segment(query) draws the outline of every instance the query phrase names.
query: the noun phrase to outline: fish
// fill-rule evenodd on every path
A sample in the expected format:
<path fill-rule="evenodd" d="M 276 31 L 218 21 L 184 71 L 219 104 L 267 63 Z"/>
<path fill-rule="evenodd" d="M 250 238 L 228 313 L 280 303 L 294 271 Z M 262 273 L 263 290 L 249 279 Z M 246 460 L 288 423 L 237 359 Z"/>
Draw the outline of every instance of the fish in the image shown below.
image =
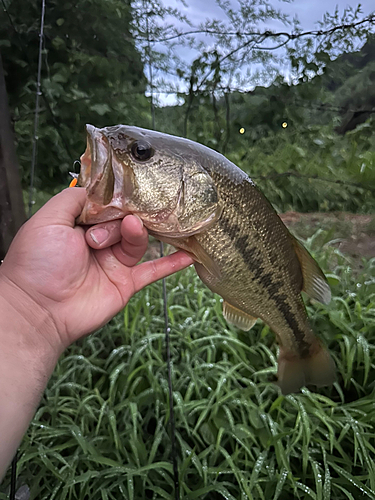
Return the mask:
<path fill-rule="evenodd" d="M 279 347 L 277 383 L 283 394 L 297 392 L 305 385 L 323 386 L 332 384 L 336 379 L 335 363 L 328 351 L 312 330 L 301 293 L 303 291 L 313 299 L 328 304 L 331 298 L 330 288 L 321 268 L 299 241 L 290 233 L 268 200 L 247 174 L 221 154 L 203 145 L 187 139 L 132 126 L 120 125 L 98 128 L 87 124 L 87 148 L 82 156 L 78 185 L 86 188 L 87 193 L 85 205 L 77 221 L 80 224 L 93 224 L 121 218 L 130 213 L 138 215 L 150 234 L 158 239 L 186 252 L 193 257 L 197 274 L 206 286 L 223 298 L 223 315 L 227 322 L 244 331 L 249 331 L 260 318 L 275 334 Z"/>

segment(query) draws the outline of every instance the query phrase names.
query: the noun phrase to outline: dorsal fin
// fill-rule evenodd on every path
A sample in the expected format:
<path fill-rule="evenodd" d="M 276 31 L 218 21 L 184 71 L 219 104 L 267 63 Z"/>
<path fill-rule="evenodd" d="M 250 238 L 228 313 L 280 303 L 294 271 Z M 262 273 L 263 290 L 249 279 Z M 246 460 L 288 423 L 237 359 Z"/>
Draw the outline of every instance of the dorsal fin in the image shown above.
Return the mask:
<path fill-rule="evenodd" d="M 244 331 L 249 331 L 253 327 L 257 320 L 257 319 L 252 316 L 233 306 L 224 301 L 223 304 L 223 315 L 226 321 L 230 323 Z"/>
<path fill-rule="evenodd" d="M 293 237 L 293 242 L 296 253 L 300 263 L 303 277 L 303 286 L 302 290 L 313 299 L 314 299 L 325 304 L 329 303 L 331 299 L 331 290 L 324 274 L 317 263 L 310 254 L 297 239 Z"/>

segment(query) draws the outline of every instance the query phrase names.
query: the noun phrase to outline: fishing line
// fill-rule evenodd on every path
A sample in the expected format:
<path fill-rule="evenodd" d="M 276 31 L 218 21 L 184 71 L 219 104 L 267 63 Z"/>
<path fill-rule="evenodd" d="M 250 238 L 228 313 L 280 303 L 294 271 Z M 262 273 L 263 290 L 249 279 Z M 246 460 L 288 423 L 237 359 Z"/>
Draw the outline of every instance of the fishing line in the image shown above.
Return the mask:
<path fill-rule="evenodd" d="M 37 75 L 36 98 L 35 108 L 34 123 L 33 148 L 32 153 L 31 171 L 30 176 L 29 197 L 28 216 L 31 217 L 32 213 L 32 207 L 34 203 L 33 197 L 34 183 L 35 171 L 37 155 L 38 136 L 39 114 L 39 104 L 40 96 L 42 95 L 41 90 L 41 78 L 42 56 L 44 33 L 45 2 L 45 0 L 42 0 L 41 21 L 39 37 L 39 43 L 38 66 Z"/>
<path fill-rule="evenodd" d="M 66 153 L 66 157 L 69 161 L 72 156 L 70 151 L 69 146 L 61 130 L 60 125 L 55 115 L 47 97 L 45 92 L 43 90 L 43 85 L 40 79 L 40 94 L 44 101 L 47 110 L 50 115 L 52 120 L 53 126 L 55 130 L 59 136 Z M 28 64 L 32 66 L 33 62 L 30 57 L 25 47 L 25 44 L 22 38 L 13 21 L 11 16 L 6 7 L 4 0 L 1 0 L 2 5 L 5 12 L 8 18 L 9 22 L 17 37 L 20 43 L 19 46 Z M 29 114 L 29 112 L 22 115 L 18 114 L 19 119 Z M 74 101 L 72 100 L 66 101 L 67 105 Z M 47 58 L 47 54 L 46 57 L 46 64 L 48 67 Z M 35 114 L 35 110 L 30 113 Z M 40 112 L 40 108 L 38 108 L 38 113 Z"/>
<path fill-rule="evenodd" d="M 167 293 L 166 286 L 166 280 L 164 277 L 162 280 L 163 302 L 166 352 L 168 376 L 169 408 L 170 414 L 171 444 L 171 454 L 173 469 L 173 475 L 175 500 L 179 500 L 179 477 L 177 459 L 174 406 L 173 400 L 172 368 L 170 346 L 170 330 L 168 318 Z M 143 4 L 145 13 L 146 23 L 147 50 L 148 54 L 149 78 L 150 88 L 151 122 L 153 131 L 155 128 L 155 112 L 154 99 L 153 76 L 153 64 L 150 39 L 147 4 L 148 4 L 148 0 L 143 0 Z M 163 242 L 160 241 L 160 257 L 163 257 L 164 253 L 164 249 Z"/>
<path fill-rule="evenodd" d="M 64 137 L 61 131 L 60 126 L 53 111 L 45 93 L 43 90 L 43 86 L 41 81 L 40 83 L 40 93 L 43 98 L 46 108 L 52 119 L 53 125 L 61 140 L 62 144 L 64 147 L 68 158 L 70 159 L 72 156 L 69 150 L 69 146 Z M 3 0 L 1 0 L 2 5 L 5 12 L 8 18 L 9 22 L 13 29 L 20 43 L 20 48 L 26 60 L 31 67 L 32 61 L 25 47 L 25 44 L 10 15 Z M 66 103 L 69 104 L 69 101 Z M 46 57 L 47 60 L 47 54 Z"/>
<path fill-rule="evenodd" d="M 17 470 L 17 466 L 18 456 L 17 451 L 12 461 L 11 467 L 11 471 L 10 492 L 10 500 L 15 500 L 16 496 L 16 488 Z"/>
<path fill-rule="evenodd" d="M 171 438 L 171 450 L 173 469 L 173 473 L 175 496 L 175 500 L 179 500 L 179 478 L 177 460 L 176 438 L 175 433 L 175 421 L 173 399 L 172 371 L 172 367 L 170 349 L 170 330 L 168 316 L 167 301 L 166 280 L 164 277 L 162 281 L 163 297 L 163 303 L 165 326 L 165 336 L 166 350 L 168 373 L 169 404 L 170 414 Z M 160 242 L 160 256 L 163 257 L 164 253 L 163 242 Z"/>
<path fill-rule="evenodd" d="M 149 73 L 150 87 L 151 109 L 151 114 L 152 128 L 154 131 L 155 127 L 155 110 L 154 103 L 153 80 L 153 76 L 152 59 L 151 46 L 149 34 L 148 12 L 146 10 L 146 29 L 148 53 Z M 144 8 L 146 4 L 144 1 Z"/>

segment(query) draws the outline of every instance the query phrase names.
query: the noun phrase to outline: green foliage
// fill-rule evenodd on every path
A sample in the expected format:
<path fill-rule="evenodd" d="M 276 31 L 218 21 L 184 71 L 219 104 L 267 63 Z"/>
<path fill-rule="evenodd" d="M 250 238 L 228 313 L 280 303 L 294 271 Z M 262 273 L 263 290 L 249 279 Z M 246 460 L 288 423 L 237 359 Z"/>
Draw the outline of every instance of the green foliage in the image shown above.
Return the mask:
<path fill-rule="evenodd" d="M 362 8 L 359 3 L 357 6 L 348 6 L 340 12 L 338 5 L 332 13 L 328 12 L 325 13 L 322 21 L 317 22 L 321 33 L 316 37 L 316 32 L 308 34 L 296 38 L 295 43 L 291 44 L 287 47 L 287 52 L 291 62 L 293 82 L 306 83 L 313 77 L 324 72 L 331 61 L 339 56 L 351 65 L 353 59 L 346 55 L 355 51 L 365 43 L 370 33 L 373 33 L 374 17 L 372 13 L 365 17 L 362 17 Z M 297 20 L 296 32 L 301 34 L 301 30 Z"/>
<path fill-rule="evenodd" d="M 314 211 L 339 211 L 360 212 L 373 211 L 374 205 L 373 201 L 375 189 L 375 158 L 373 152 L 375 146 L 374 121 L 369 121 L 350 133 L 344 138 L 334 133 L 332 128 L 312 126 L 300 131 L 293 123 L 284 130 L 280 127 L 281 131 L 273 137 L 263 138 L 247 149 L 243 146 L 227 156 L 245 170 L 258 184 L 261 189 L 278 211 L 294 210 L 303 212 Z"/>
<path fill-rule="evenodd" d="M 288 84 L 279 76 L 269 88 L 259 87 L 248 93 L 234 92 L 216 100 L 215 94 L 203 93 L 193 101 L 177 107 L 158 110 L 157 121 L 161 130 L 169 133 L 183 135 L 185 130 L 184 119 L 189 118 L 188 137 L 224 153 L 256 181 L 261 189 L 279 211 L 295 210 L 304 212 L 341 210 L 355 212 L 373 210 L 373 198 L 375 190 L 375 131 L 373 113 L 373 105 L 374 41 L 370 35 L 367 43 L 357 52 L 340 56 L 336 60 L 324 59 L 322 53 L 315 55 L 325 61 L 326 66 L 323 73 L 306 82 L 295 85 Z M 344 138 L 338 132 L 347 132 Z"/>
<path fill-rule="evenodd" d="M 288 83 L 275 69 L 282 54 L 264 48 L 287 44 L 289 38 L 266 31 L 264 37 L 259 37 L 259 23 L 274 22 L 281 26 L 290 24 L 291 20 L 267 1 L 239 2 L 237 9 L 225 2 L 218 1 L 226 20 L 210 19 L 197 28 L 176 8 L 166 7 L 159 1 L 83 0 L 73 3 L 54 0 L 48 3 L 43 51 L 42 87 L 36 188 L 50 191 L 67 184 L 67 174 L 84 150 L 85 137 L 84 123 L 100 126 L 122 123 L 151 127 L 150 100 L 143 94 L 152 86 L 154 91 L 169 90 L 176 85 L 166 82 L 166 75 L 174 75 L 171 81 L 183 81 L 186 92 L 178 95 L 186 101 L 183 106 L 156 109 L 156 126 L 159 130 L 191 138 L 229 155 L 253 176 L 262 175 L 262 170 L 278 173 L 294 170 L 295 150 L 303 151 L 305 161 L 298 161 L 296 173 L 307 175 L 313 170 L 315 175 L 323 176 L 329 150 L 344 161 L 339 168 L 336 160 L 330 174 L 350 180 L 357 175 L 358 165 L 371 177 L 373 159 L 369 151 L 365 157 L 363 137 L 356 135 L 357 148 L 350 161 L 334 149 L 339 143 L 332 137 L 331 146 L 317 154 L 311 125 L 325 125 L 343 133 L 368 119 L 373 105 L 373 38 L 370 32 L 374 21 L 370 16 L 361 22 L 361 10 L 351 8 L 325 16 L 315 50 L 313 37 L 299 36 L 301 31 L 297 21 L 292 22 L 296 38 L 287 52 L 291 62 L 293 84 Z M 0 39 L 24 185 L 28 185 L 34 119 L 36 66 L 37 62 L 40 6 L 32 0 L 5 2 L 8 12 L 0 12 Z M 312 189 L 301 178 L 285 178 L 265 182 L 265 190 L 272 201 L 281 209 L 292 207 L 300 210 L 333 209 L 357 210 L 362 206 L 360 190 L 339 192 L 338 202 L 330 201 L 330 191 L 317 182 Z M 197 52 L 191 64 L 178 59 L 174 45 L 188 45 Z M 284 120 L 295 133 L 287 145 L 280 131 Z M 208 39 L 180 36 L 182 31 L 196 28 Z M 271 148 L 281 154 L 285 169 L 281 171 L 275 157 L 262 152 Z M 248 166 L 249 152 L 268 164 Z M 341 53 L 356 49 L 367 40 L 360 51 L 336 56 Z M 257 85 L 250 93 L 235 90 Z M 273 79 L 271 87 L 260 87 L 258 82 L 269 82 Z M 310 144 L 306 145 L 303 135 L 310 135 Z M 237 133 L 242 126 L 246 132 L 242 137 Z M 306 160 L 312 157 L 317 161 L 315 166 Z M 346 24 L 346 29 L 336 29 L 339 24 Z M 166 40 L 161 44 L 153 43 L 158 39 Z M 149 78 L 148 88 L 143 65 Z M 322 141 L 317 130 L 315 140 Z M 351 112 L 360 108 L 359 115 Z"/>
<path fill-rule="evenodd" d="M 372 212 L 374 207 L 375 179 L 375 134 L 374 119 L 370 119 L 343 137 L 336 133 L 332 126 L 312 125 L 303 125 L 294 111 L 286 108 L 284 114 L 274 115 L 274 132 L 270 132 L 269 126 L 259 118 L 257 125 L 255 112 L 249 112 L 248 118 L 235 123 L 226 155 L 232 161 L 249 174 L 279 212 L 294 210 L 303 212 L 316 211 Z M 193 112 L 195 127 L 193 139 L 219 151 L 222 145 L 215 137 L 216 121 L 208 118 L 211 110 L 203 103 L 201 108 Z M 182 125 L 182 113 L 175 109 L 169 112 L 174 126 Z M 162 130 L 169 133 L 177 133 L 165 122 Z M 258 105 L 260 114 L 263 101 L 261 97 Z M 244 115 L 250 107 L 243 103 Z M 240 127 L 244 127 L 245 133 L 239 134 Z M 284 130 L 281 125 L 285 120 L 287 126 Z"/>
<path fill-rule="evenodd" d="M 375 317 L 375 260 L 362 261 L 358 270 L 330 244 L 331 233 L 320 231 L 306 241 L 307 247 L 328 272 L 334 295 L 330 305 L 309 305 L 308 310 L 314 328 L 328 345 L 337 363 L 338 380 L 334 387 L 312 392 L 306 388 L 299 394 L 282 397 L 273 382 L 275 378 L 277 348 L 270 330 L 259 322 L 249 334 L 227 325 L 222 317 L 220 299 L 203 286 L 192 269 L 169 278 L 167 282 L 173 365 L 172 372 L 181 499 L 265 499 L 284 500 L 292 498 L 322 500 L 375 499 L 374 445 Z M 173 497 L 173 478 L 169 429 L 170 422 L 161 283 L 157 283 L 137 294 L 124 311 L 102 330 L 73 346 L 61 358 L 21 449 L 19 468 L 19 484 L 29 484 L 33 499 L 169 499 Z M 6 500 L 4 488 L 0 498 Z"/>
<path fill-rule="evenodd" d="M 149 104 L 143 94 L 146 82 L 143 73 L 143 64 L 141 56 L 137 51 L 130 33 L 132 14 L 130 3 L 119 0 L 80 0 L 76 2 L 63 2 L 52 0 L 47 6 L 43 54 L 42 89 L 38 148 L 37 187 L 44 189 L 67 183 L 67 171 L 72 170 L 73 162 L 83 153 L 85 141 L 84 123 L 94 123 L 97 127 L 122 122 L 131 123 L 135 121 L 145 126 L 149 125 Z M 0 17 L 0 44 L 17 140 L 19 160 L 22 168 L 24 185 L 28 183 L 33 134 L 37 65 L 39 41 L 40 3 L 29 0 L 13 0 L 9 5 L 10 20 L 2 10 Z"/>

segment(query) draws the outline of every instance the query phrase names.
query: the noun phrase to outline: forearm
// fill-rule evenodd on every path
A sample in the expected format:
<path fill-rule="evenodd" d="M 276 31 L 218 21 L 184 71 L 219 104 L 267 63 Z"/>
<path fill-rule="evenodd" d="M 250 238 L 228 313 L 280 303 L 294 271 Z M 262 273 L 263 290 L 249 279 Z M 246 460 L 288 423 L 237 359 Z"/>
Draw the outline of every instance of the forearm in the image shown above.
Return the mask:
<path fill-rule="evenodd" d="M 44 311 L 35 307 L 33 300 L 2 281 L 0 276 L 0 418 L 0 480 L 2 479 L 31 420 L 50 376 L 56 364 L 60 350 L 48 340 L 48 332 L 53 332 L 54 326 L 52 321 Z"/>

